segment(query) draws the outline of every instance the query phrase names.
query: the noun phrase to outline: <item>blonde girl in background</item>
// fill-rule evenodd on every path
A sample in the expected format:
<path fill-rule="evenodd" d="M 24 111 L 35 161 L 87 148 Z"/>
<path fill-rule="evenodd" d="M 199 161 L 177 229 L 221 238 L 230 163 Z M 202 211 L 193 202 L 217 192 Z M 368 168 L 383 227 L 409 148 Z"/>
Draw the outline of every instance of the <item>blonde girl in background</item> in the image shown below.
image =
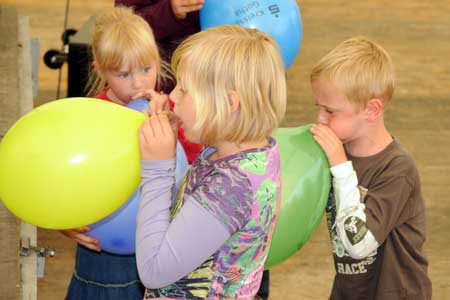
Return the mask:
<path fill-rule="evenodd" d="M 93 69 L 91 73 L 89 96 L 125 106 L 132 100 L 141 95 L 143 91 L 156 90 L 164 77 L 162 72 L 163 68 L 152 30 L 146 21 L 128 8 L 118 7 L 97 16 L 93 30 L 91 45 L 92 49 Z M 66 295 L 66 300 L 85 300 L 90 299 L 103 300 L 139 300 L 143 298 L 144 289 L 138 277 L 135 255 L 116 255 L 103 251 L 98 245 L 98 240 L 83 233 L 90 231 L 89 227 L 67 230 L 62 230 L 63 234 L 77 242 L 77 251 L 73 276 Z"/>
<path fill-rule="evenodd" d="M 280 205 L 280 165 L 278 145 L 271 135 L 284 115 L 286 104 L 285 72 L 278 48 L 272 37 L 255 29 L 250 29 L 237 26 L 221 26 L 202 31 L 191 36 L 178 47 L 172 59 L 172 66 L 177 78 L 177 85 L 169 96 L 175 104 L 174 113 L 182 121 L 187 139 L 206 145 L 192 165 L 179 192 L 175 204 L 171 203 L 174 182 L 176 135 L 166 113 L 161 113 L 167 100 L 156 93 L 152 99 L 151 116 L 140 128 L 139 137 L 141 156 L 141 198 L 137 222 L 136 252 L 139 275 L 146 288 L 145 299 L 253 299 L 258 291 Z"/>

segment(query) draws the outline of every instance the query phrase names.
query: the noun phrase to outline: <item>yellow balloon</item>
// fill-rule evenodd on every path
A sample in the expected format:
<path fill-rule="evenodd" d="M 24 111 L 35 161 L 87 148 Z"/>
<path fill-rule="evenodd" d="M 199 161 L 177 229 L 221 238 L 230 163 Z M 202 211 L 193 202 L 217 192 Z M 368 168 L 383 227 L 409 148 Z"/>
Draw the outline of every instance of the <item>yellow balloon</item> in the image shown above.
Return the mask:
<path fill-rule="evenodd" d="M 70 98 L 50 102 L 35 109 L 24 116 L 13 125 L 0 143 L 0 197 L 7 208 L 18 217 L 36 226 L 53 229 L 75 228 L 96 222 L 111 213 L 123 204 L 135 191 L 140 181 L 139 168 L 138 128 L 145 118 L 144 114 L 110 102 L 87 98 Z"/>

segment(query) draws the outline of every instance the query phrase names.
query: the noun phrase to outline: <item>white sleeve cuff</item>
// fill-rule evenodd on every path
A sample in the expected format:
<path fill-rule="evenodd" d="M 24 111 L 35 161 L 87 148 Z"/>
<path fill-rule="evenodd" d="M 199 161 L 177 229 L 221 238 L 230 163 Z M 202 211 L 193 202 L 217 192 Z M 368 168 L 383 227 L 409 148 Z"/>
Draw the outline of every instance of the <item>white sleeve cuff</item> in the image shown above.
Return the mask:
<path fill-rule="evenodd" d="M 346 161 L 342 163 L 337 165 L 330 168 L 332 175 L 335 179 L 344 178 L 351 176 L 354 171 L 353 166 L 351 161 Z"/>

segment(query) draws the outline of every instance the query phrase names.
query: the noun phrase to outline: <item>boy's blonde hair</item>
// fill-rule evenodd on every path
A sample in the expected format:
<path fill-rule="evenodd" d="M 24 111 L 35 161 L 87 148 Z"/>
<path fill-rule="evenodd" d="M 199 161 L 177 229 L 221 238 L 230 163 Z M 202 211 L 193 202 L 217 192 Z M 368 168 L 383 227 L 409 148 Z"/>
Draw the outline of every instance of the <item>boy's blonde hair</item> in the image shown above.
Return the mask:
<path fill-rule="evenodd" d="M 151 28 L 147 22 L 141 17 L 135 14 L 131 8 L 123 7 L 119 6 L 97 16 L 95 20 L 95 24 L 92 33 L 91 45 L 92 53 L 92 59 L 100 71 L 119 71 L 121 67 L 127 66 L 131 69 L 155 64 L 157 73 L 157 82 L 160 83 L 161 76 L 165 77 L 161 70 L 166 70 L 162 65 L 157 45 Z M 90 80 L 88 85 L 89 89 L 89 95 L 94 96 L 101 92 L 107 85 L 104 79 L 95 72 L 91 72 Z"/>
<path fill-rule="evenodd" d="M 269 136 L 278 125 L 285 113 L 286 105 L 286 87 L 284 66 L 275 40 L 270 36 L 256 29 L 245 28 L 237 25 L 225 25 L 207 29 L 193 35 L 184 41 L 175 51 L 172 58 L 172 68 L 177 78 L 178 83 L 194 100 L 196 115 L 195 129 L 201 129 L 201 143 L 208 144 L 213 144 L 218 141 L 226 141 L 238 143 L 246 141 L 256 141 Z M 238 96 L 240 101 L 237 116 L 231 120 L 230 92 L 235 92 Z"/>
<path fill-rule="evenodd" d="M 392 97 L 394 89 L 395 75 L 393 64 L 390 56 L 380 45 L 364 37 L 355 37 L 344 41 L 322 58 L 313 68 L 310 78 L 312 82 L 320 78 L 323 78 L 336 85 L 339 90 L 345 94 L 349 102 L 360 108 L 365 107 L 368 101 L 376 98 L 382 100 L 385 106 L 389 102 Z"/>

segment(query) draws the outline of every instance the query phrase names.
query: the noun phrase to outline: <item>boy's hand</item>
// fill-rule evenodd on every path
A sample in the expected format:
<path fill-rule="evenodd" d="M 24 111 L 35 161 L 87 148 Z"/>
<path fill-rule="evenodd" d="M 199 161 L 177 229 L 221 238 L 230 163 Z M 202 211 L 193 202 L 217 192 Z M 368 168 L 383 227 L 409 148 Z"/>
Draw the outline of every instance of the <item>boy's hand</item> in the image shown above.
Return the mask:
<path fill-rule="evenodd" d="M 139 142 L 141 158 L 143 160 L 160 160 L 169 159 L 175 157 L 176 149 L 176 138 L 178 118 L 171 112 L 164 112 L 157 114 L 151 115 L 151 117 L 143 122 L 139 130 Z"/>
<path fill-rule="evenodd" d="M 204 0 L 172 0 L 170 1 L 172 9 L 172 10 L 174 14 L 177 19 L 185 19 L 188 13 L 195 11 L 197 11 L 201 9 L 204 2 Z"/>
<path fill-rule="evenodd" d="M 96 239 L 92 237 L 85 235 L 84 233 L 88 232 L 92 229 L 86 226 L 84 227 L 74 229 L 60 230 L 61 233 L 89 249 L 99 252 L 101 251 L 101 249 L 98 245 L 99 241 Z"/>
<path fill-rule="evenodd" d="M 319 124 L 314 124 L 310 130 L 313 135 L 314 140 L 321 146 L 327 156 L 330 166 L 332 167 L 347 161 L 347 159 L 343 145 L 340 140 L 329 127 Z"/>

